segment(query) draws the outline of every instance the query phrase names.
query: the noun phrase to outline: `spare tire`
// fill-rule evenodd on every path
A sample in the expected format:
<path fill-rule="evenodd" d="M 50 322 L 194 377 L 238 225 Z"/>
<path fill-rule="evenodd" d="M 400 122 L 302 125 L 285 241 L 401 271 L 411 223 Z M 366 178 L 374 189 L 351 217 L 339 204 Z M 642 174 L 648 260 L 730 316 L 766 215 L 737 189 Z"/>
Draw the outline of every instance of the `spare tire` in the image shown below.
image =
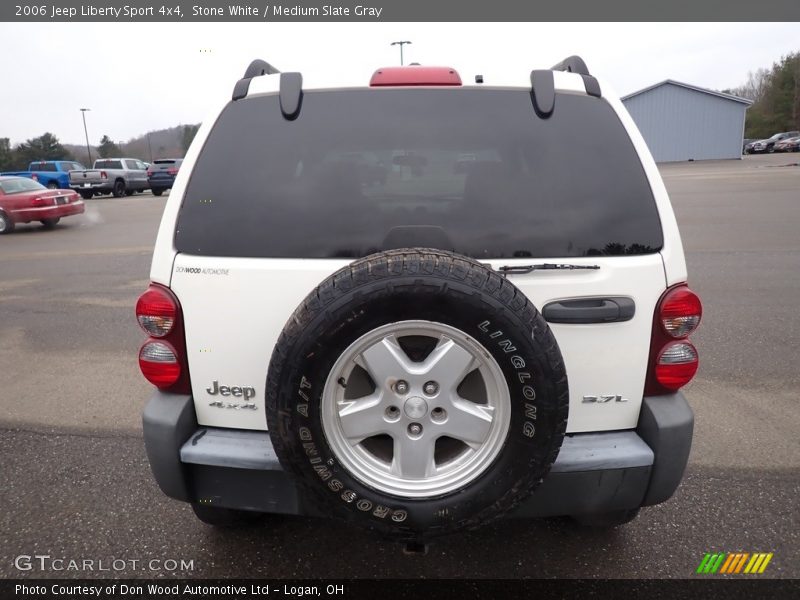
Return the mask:
<path fill-rule="evenodd" d="M 532 493 L 552 466 L 563 440 L 568 412 L 567 374 L 555 339 L 541 314 L 511 282 L 476 261 L 452 253 L 425 249 L 401 249 L 371 255 L 337 271 L 306 297 L 285 325 L 273 352 L 267 380 L 267 422 L 274 448 L 284 468 L 295 475 L 305 500 L 323 514 L 334 515 L 398 539 L 421 540 L 479 525 L 513 510 Z"/>

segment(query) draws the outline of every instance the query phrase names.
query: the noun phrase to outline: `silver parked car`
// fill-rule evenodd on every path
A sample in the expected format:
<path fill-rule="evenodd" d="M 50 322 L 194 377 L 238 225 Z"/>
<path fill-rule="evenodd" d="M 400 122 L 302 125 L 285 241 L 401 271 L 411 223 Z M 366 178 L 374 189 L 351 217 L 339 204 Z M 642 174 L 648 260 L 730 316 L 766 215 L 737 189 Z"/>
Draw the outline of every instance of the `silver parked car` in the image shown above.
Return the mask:
<path fill-rule="evenodd" d="M 129 196 L 149 188 L 146 164 L 140 160 L 132 158 L 103 158 L 95 161 L 92 169 L 70 171 L 70 188 L 79 192 L 86 200 L 95 195 L 111 194 L 115 197 Z"/>

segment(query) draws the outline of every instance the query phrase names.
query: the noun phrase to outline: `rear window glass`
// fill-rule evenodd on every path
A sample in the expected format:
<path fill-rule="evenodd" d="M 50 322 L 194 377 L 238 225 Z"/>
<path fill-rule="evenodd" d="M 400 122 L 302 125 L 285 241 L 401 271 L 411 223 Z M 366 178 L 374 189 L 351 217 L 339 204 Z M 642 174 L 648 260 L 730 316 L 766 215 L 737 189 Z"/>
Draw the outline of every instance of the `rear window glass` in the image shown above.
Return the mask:
<path fill-rule="evenodd" d="M 167 166 L 175 164 L 176 161 L 172 159 L 156 159 L 154 162 L 155 165 L 162 165 Z"/>
<path fill-rule="evenodd" d="M 49 163 L 43 162 L 41 163 L 37 163 L 33 164 L 31 170 L 35 171 L 48 172 L 53 172 L 57 171 L 56 164 L 54 163 Z"/>
<path fill-rule="evenodd" d="M 392 247 L 422 246 L 451 250 L 476 258 L 549 257 L 653 253 L 662 247 L 661 227 L 653 196 L 637 155 L 619 119 L 604 100 L 576 94 L 557 94 L 554 113 L 548 120 L 536 117 L 529 92 L 504 90 L 383 90 L 306 92 L 296 121 L 284 120 L 276 96 L 261 96 L 230 103 L 220 115 L 194 167 L 178 218 L 174 244 L 181 253 L 224 256 L 321 258 L 355 258 Z"/>
<path fill-rule="evenodd" d="M 123 169 L 122 164 L 120 160 L 97 160 L 94 164 L 94 169 Z"/>
<path fill-rule="evenodd" d="M 28 192 L 46 189 L 43 185 L 31 179 L 23 178 L 10 178 L 6 179 L 0 179 L 0 189 L 6 194 L 11 194 Z"/>

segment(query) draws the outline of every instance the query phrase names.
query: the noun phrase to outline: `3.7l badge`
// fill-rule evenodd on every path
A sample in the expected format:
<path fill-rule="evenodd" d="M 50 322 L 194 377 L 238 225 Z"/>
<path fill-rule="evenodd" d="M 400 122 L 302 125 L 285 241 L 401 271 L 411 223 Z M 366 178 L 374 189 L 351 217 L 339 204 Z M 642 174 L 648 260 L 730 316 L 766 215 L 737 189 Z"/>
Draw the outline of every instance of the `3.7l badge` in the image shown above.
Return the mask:
<path fill-rule="evenodd" d="M 627 402 L 628 400 L 620 395 L 587 395 L 583 397 L 583 403 L 598 403 L 621 402 Z"/>

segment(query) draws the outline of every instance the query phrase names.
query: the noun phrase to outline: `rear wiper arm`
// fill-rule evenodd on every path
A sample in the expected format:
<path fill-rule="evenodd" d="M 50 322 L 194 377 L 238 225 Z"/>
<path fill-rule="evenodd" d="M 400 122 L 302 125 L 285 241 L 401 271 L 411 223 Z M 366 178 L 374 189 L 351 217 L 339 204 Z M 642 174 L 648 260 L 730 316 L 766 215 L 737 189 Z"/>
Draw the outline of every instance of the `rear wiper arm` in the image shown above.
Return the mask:
<path fill-rule="evenodd" d="M 580 265 L 556 263 L 542 263 L 544 264 L 526 265 L 502 266 L 497 270 L 504 276 L 511 274 L 525 274 L 541 270 L 600 270 L 600 265 Z"/>

